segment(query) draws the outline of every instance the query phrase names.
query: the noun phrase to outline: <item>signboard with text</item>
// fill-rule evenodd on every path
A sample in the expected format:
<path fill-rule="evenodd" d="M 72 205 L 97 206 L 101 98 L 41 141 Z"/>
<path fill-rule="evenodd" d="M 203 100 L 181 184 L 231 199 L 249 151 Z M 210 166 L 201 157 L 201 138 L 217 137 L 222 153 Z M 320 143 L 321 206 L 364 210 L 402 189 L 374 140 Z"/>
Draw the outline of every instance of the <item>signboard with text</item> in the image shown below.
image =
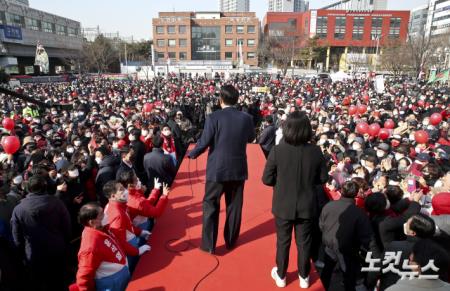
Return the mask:
<path fill-rule="evenodd" d="M 0 25 L 0 40 L 7 42 L 22 43 L 23 41 L 22 29 L 20 27 L 16 27 L 7 25 Z"/>

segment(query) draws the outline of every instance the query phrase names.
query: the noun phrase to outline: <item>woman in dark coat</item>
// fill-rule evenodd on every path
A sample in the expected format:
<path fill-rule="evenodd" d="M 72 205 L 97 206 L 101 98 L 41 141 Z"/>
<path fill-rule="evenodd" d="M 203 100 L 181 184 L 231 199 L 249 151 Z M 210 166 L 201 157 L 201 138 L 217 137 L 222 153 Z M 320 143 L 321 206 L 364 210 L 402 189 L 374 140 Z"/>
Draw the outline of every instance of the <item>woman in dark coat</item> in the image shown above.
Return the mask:
<path fill-rule="evenodd" d="M 298 111 L 289 115 L 283 126 L 283 138 L 279 145 L 272 148 L 267 161 L 262 179 L 264 184 L 274 187 L 272 212 L 275 217 L 277 236 L 276 266 L 272 270 L 272 276 L 278 287 L 285 287 L 285 278 L 289 260 L 289 252 L 293 227 L 295 232 L 298 255 L 298 268 L 301 288 L 309 288 L 310 259 L 312 244 L 312 234 L 314 223 L 319 217 L 316 193 L 317 186 L 326 183 L 328 176 L 326 163 L 320 147 L 309 143 L 312 137 L 312 130 L 310 122 L 306 114 Z"/>

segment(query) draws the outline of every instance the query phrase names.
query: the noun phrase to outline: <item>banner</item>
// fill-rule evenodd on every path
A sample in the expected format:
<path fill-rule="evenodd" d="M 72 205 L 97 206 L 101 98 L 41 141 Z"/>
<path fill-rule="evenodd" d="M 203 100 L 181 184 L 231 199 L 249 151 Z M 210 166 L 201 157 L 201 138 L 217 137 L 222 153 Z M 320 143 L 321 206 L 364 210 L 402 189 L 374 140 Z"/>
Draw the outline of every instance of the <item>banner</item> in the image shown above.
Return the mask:
<path fill-rule="evenodd" d="M 270 91 L 271 90 L 267 87 L 253 87 L 252 90 L 253 92 L 258 93 L 269 93 Z"/>
<path fill-rule="evenodd" d="M 375 78 L 375 84 L 376 90 L 378 94 L 384 93 L 385 89 L 384 76 L 382 75 L 377 75 Z"/>
<path fill-rule="evenodd" d="M 35 65 L 40 67 L 41 74 L 42 73 L 47 74 L 49 71 L 49 57 L 41 43 L 39 41 L 37 44 L 36 50 Z"/>
<path fill-rule="evenodd" d="M 435 72 L 437 71 L 432 71 L 432 74 L 431 72 L 430 77 L 428 83 L 442 82 L 446 82 L 449 81 L 450 71 L 450 70 L 446 70 L 439 73 Z"/>

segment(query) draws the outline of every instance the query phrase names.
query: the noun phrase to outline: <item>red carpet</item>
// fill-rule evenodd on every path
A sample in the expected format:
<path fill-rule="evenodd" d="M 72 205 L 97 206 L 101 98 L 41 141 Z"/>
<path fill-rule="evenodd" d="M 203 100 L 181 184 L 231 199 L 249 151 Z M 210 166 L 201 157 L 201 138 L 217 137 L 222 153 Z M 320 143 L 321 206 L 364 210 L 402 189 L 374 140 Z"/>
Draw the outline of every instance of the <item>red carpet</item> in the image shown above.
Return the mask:
<path fill-rule="evenodd" d="M 216 267 L 217 261 L 213 256 L 202 252 L 197 248 L 200 244 L 202 219 L 202 200 L 204 193 L 204 188 L 207 154 L 202 155 L 197 161 L 185 159 L 181 166 L 169 197 L 170 201 L 168 207 L 162 217 L 158 219 L 150 241 L 152 250 L 141 258 L 127 290 L 155 291 L 174 290 L 188 291 L 193 290 L 212 290 L 216 291 L 227 290 L 280 290 L 275 285 L 270 275 L 270 271 L 275 264 L 275 250 L 276 242 L 274 221 L 271 212 L 272 189 L 263 185 L 261 179 L 265 163 L 265 159 L 258 145 L 249 145 L 248 150 L 249 178 L 245 186 L 243 216 L 241 231 L 237 246 L 232 252 L 225 249 L 223 237 L 223 230 L 225 215 L 224 197 L 222 201 L 219 235 L 216 254 L 219 266 L 197 286 L 198 282 Z M 293 240 L 287 279 L 287 287 L 283 290 L 299 290 L 299 283 L 297 275 L 295 244 Z M 312 285 L 308 290 L 324 290 L 315 270 L 313 270 L 311 276 Z M 194 196 L 192 198 L 191 181 Z"/>

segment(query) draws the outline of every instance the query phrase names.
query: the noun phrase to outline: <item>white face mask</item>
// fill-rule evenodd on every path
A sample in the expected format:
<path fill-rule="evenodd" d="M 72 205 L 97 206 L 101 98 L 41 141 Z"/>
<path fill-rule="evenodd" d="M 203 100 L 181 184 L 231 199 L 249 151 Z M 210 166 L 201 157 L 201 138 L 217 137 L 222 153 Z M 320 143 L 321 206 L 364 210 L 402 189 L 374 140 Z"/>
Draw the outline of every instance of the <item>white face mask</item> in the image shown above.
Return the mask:
<path fill-rule="evenodd" d="M 123 131 L 119 131 L 117 136 L 120 140 L 121 139 L 125 137 L 125 133 Z"/>
<path fill-rule="evenodd" d="M 98 157 L 96 157 L 95 160 L 98 165 L 100 165 L 100 164 L 102 161 L 102 159 Z"/>
<path fill-rule="evenodd" d="M 70 147 L 66 149 L 67 153 L 72 154 L 73 154 L 74 150 L 74 148 L 72 147 Z"/>
<path fill-rule="evenodd" d="M 361 145 L 357 143 L 352 145 L 352 149 L 356 151 L 360 151 L 361 149 Z"/>
<path fill-rule="evenodd" d="M 57 111 L 52 111 L 51 114 L 53 115 L 57 115 Z"/>
<path fill-rule="evenodd" d="M 130 141 L 135 141 L 136 139 L 134 135 L 130 135 L 129 138 Z"/>
<path fill-rule="evenodd" d="M 384 157 L 385 154 L 384 151 L 377 151 L 376 154 L 378 158 L 380 158 Z"/>
<path fill-rule="evenodd" d="M 171 135 L 171 131 L 170 130 L 166 130 L 162 132 L 163 135 L 167 137 Z"/>
<path fill-rule="evenodd" d="M 92 133 L 89 132 L 85 133 L 85 137 L 88 138 L 92 137 L 91 136 L 91 134 Z"/>
<path fill-rule="evenodd" d="M 108 217 L 105 211 L 103 218 L 101 222 L 101 224 L 103 227 L 107 225 L 108 225 L 109 221 L 108 223 Z"/>
<path fill-rule="evenodd" d="M 75 141 L 74 140 L 74 145 L 78 147 L 81 145 L 81 141 L 77 141 L 79 140 Z"/>
<path fill-rule="evenodd" d="M 428 126 L 429 125 L 429 121 L 428 120 L 424 120 L 423 123 L 424 126 Z"/>
<path fill-rule="evenodd" d="M 410 134 L 409 136 L 409 140 L 412 141 L 416 140 L 415 139 L 415 135 L 414 134 Z"/>
<path fill-rule="evenodd" d="M 146 137 L 147 135 L 148 137 L 149 132 L 147 131 L 142 131 L 142 136 Z"/>
<path fill-rule="evenodd" d="M 122 194 L 118 199 L 118 201 L 123 202 L 128 202 L 128 196 L 129 194 L 127 189 L 125 189 L 122 193 Z"/>
<path fill-rule="evenodd" d="M 78 169 L 76 169 L 72 171 L 68 171 L 69 177 L 72 178 L 77 178 L 79 177 L 79 173 Z"/>
<path fill-rule="evenodd" d="M 395 159 L 398 161 L 404 157 L 402 154 L 396 153 L 395 154 Z"/>

